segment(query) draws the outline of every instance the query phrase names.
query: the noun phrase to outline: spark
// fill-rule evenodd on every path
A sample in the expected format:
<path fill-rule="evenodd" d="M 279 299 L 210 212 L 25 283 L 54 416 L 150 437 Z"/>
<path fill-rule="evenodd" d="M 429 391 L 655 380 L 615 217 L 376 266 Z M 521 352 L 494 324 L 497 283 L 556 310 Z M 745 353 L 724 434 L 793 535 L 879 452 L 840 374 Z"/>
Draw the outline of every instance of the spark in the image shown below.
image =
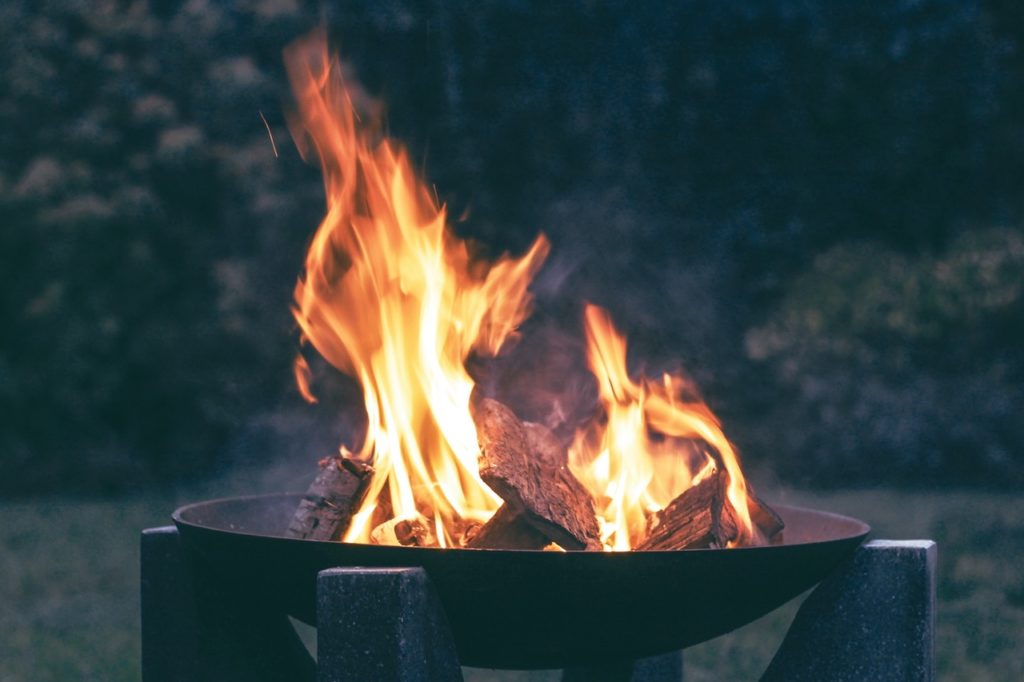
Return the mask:
<path fill-rule="evenodd" d="M 264 124 L 269 136 L 275 158 L 278 158 L 279 156 L 275 141 L 270 127 L 268 122 L 262 111 L 260 109 L 259 115 Z"/>

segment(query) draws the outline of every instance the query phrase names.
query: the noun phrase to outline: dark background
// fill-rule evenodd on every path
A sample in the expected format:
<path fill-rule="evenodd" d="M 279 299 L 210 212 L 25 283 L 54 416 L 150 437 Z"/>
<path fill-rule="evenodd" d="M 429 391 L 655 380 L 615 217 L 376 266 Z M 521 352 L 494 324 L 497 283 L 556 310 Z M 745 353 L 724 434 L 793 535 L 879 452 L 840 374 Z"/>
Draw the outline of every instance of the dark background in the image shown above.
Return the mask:
<path fill-rule="evenodd" d="M 511 394 L 521 390 L 525 369 L 541 368 L 540 397 L 554 384 L 586 389 L 564 378 L 578 349 L 580 300 L 607 306 L 631 341 L 636 368 L 683 367 L 698 383 L 752 469 L 791 485 L 950 484 L 1019 485 L 1024 479 L 1023 344 L 1024 282 L 1024 5 L 1008 0 L 930 0 L 878 3 L 771 1 L 649 3 L 443 2 L 156 1 L 131 3 L 7 0 L 0 7 L 0 485 L 4 495 L 46 491 L 101 492 L 163 485 L 292 457 L 308 463 L 354 435 L 353 420 L 337 418 L 358 392 L 320 368 L 322 404 L 306 407 L 294 388 L 289 366 L 298 344 L 288 305 L 307 242 L 324 210 L 319 173 L 299 159 L 283 124 L 289 101 L 281 48 L 325 19 L 353 77 L 385 107 L 389 131 L 404 142 L 455 216 L 470 212 L 458 231 L 482 241 L 492 253 L 523 249 L 539 230 L 551 236 L 554 256 L 538 281 L 539 312 L 524 330 L 528 343 L 497 364 Z M 274 131 L 280 157 L 274 156 L 260 111 Z M 551 349 L 541 360 L 525 359 L 531 345 Z"/>

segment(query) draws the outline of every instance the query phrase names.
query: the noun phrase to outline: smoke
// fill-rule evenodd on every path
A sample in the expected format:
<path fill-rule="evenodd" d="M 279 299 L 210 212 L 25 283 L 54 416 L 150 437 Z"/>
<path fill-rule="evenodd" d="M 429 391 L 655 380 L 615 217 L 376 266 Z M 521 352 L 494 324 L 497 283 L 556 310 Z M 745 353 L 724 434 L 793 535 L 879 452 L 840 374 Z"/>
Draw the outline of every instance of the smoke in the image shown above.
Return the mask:
<path fill-rule="evenodd" d="M 666 370 L 693 379 L 686 391 L 688 397 L 701 398 L 701 386 L 714 386 L 718 366 L 730 344 L 723 341 L 723 291 L 713 256 L 686 240 L 687 225 L 670 226 L 670 218 L 649 214 L 634 204 L 624 192 L 595 191 L 579 193 L 550 202 L 539 211 L 541 228 L 552 238 L 552 254 L 531 287 L 535 297 L 536 311 L 521 327 L 517 339 L 496 358 L 474 358 L 470 368 L 480 392 L 506 403 L 524 419 L 545 424 L 568 443 L 577 428 L 594 418 L 598 411 L 596 382 L 587 367 L 582 318 L 584 303 L 589 302 L 605 307 L 628 340 L 630 373 L 657 376 Z M 651 235 L 674 233 L 681 238 L 670 243 L 660 242 Z"/>

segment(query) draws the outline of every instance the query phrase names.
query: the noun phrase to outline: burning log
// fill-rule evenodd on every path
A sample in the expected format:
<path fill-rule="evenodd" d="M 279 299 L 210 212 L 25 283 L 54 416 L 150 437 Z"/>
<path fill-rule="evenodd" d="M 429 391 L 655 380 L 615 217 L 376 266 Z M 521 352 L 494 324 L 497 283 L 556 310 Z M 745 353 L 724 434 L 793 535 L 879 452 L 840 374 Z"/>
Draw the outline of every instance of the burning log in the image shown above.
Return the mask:
<path fill-rule="evenodd" d="M 763 536 L 764 544 L 771 542 L 778 536 L 779 541 L 785 525 L 780 516 L 766 503 L 755 494 L 752 488 L 748 487 L 748 509 L 753 523 Z"/>
<path fill-rule="evenodd" d="M 485 398 L 474 402 L 474 418 L 481 450 L 479 460 L 481 477 L 505 502 L 509 509 L 497 523 L 519 523 L 518 519 L 509 519 L 512 511 L 521 515 L 523 520 L 548 538 L 567 550 L 596 549 L 600 548 L 598 527 L 591 496 L 565 466 L 558 466 L 544 455 L 532 456 L 531 439 L 543 434 L 534 427 L 527 428 L 508 407 L 492 399 Z"/>
<path fill-rule="evenodd" d="M 533 457 L 548 465 L 556 467 L 565 467 L 568 463 L 568 453 L 566 448 L 552 431 L 541 424 L 530 422 L 522 422 L 528 448 Z"/>
<path fill-rule="evenodd" d="M 542 549 L 552 541 L 543 533 L 528 522 L 520 511 L 505 503 L 484 525 L 475 529 L 468 535 L 465 546 L 474 548 L 503 549 Z M 567 450 L 551 430 L 540 424 L 529 422 L 522 422 L 529 456 L 555 467 L 565 467 L 568 461 Z"/>
<path fill-rule="evenodd" d="M 748 546 L 761 546 L 781 543 L 783 539 L 782 534 L 785 525 L 782 519 L 771 507 L 755 494 L 748 484 L 747 493 L 747 503 L 752 525 L 752 535 L 744 544 Z M 722 513 L 722 523 L 736 526 L 736 522 L 733 511 L 730 507 L 724 507 Z"/>
<path fill-rule="evenodd" d="M 370 539 L 373 544 L 381 544 L 426 547 L 437 547 L 439 543 L 431 526 L 429 520 L 421 516 L 404 519 L 394 518 L 378 526 L 372 531 Z"/>
<path fill-rule="evenodd" d="M 777 538 L 776 542 L 782 541 L 781 533 L 785 525 L 782 519 L 769 505 L 756 495 L 751 485 L 747 481 L 747 502 L 748 510 L 753 526 L 753 534 L 747 544 L 751 546 L 760 546 L 770 544 Z M 712 455 L 720 471 L 724 468 L 724 463 L 720 455 L 713 453 Z M 731 522 L 736 523 L 731 517 L 730 510 L 726 508 L 725 512 Z"/>
<path fill-rule="evenodd" d="M 717 470 L 712 475 L 681 493 L 665 508 L 650 515 L 648 536 L 635 548 L 639 550 L 675 550 L 710 547 L 724 547 L 737 537 L 737 528 L 731 514 L 724 513 L 727 477 Z"/>
<path fill-rule="evenodd" d="M 305 539 L 326 541 L 337 540 L 348 527 L 354 512 L 364 497 L 373 472 L 372 467 L 340 455 L 321 460 L 319 472 L 302 499 L 288 527 L 288 536 Z"/>
<path fill-rule="evenodd" d="M 549 538 L 526 520 L 521 512 L 505 504 L 484 524 L 471 531 L 467 536 L 465 547 L 487 549 L 541 549 L 550 543 Z"/>

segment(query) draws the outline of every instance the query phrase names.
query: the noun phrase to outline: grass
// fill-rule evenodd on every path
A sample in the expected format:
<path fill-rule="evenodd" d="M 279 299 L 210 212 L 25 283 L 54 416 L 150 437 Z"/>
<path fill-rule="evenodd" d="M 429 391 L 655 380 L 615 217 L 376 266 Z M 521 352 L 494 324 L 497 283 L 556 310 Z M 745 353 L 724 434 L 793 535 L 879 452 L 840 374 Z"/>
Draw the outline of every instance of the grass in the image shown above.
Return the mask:
<path fill-rule="evenodd" d="M 0 503 L 0 633 L 0 682 L 59 681 L 72 679 L 139 680 L 138 532 L 141 528 L 167 524 L 169 511 L 181 502 L 207 495 L 208 491 L 95 501 L 50 498 Z M 939 592 L 938 666 L 942 680 L 1024 680 L 1024 660 L 1019 647 L 1024 624 L 1024 501 L 1014 494 L 981 492 L 926 493 L 888 490 L 832 493 L 785 491 L 771 499 L 817 507 L 861 517 L 874 526 L 873 537 L 936 539 L 939 544 Z M 797 606 L 794 602 L 754 623 L 721 638 L 689 649 L 686 656 L 687 681 L 757 679 L 767 664 Z M 552 673 L 500 673 L 467 669 L 468 682 L 507 680 L 521 682 L 559 679 Z"/>

